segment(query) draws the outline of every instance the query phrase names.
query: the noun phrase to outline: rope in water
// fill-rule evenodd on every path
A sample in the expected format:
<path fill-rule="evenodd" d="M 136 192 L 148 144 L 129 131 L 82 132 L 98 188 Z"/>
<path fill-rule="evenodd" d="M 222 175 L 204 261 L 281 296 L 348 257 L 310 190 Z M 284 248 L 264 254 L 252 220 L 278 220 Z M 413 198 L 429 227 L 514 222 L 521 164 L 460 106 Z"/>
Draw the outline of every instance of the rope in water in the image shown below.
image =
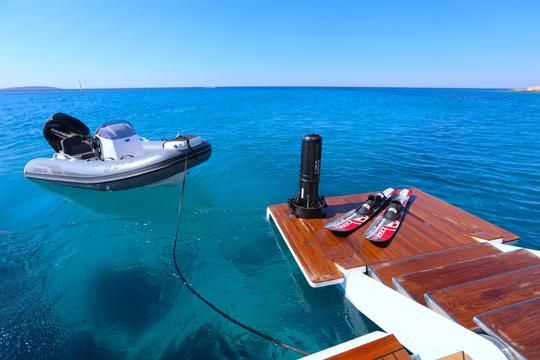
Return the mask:
<path fill-rule="evenodd" d="M 179 236 L 180 223 L 183 204 L 188 162 L 188 158 L 191 150 L 191 147 L 189 138 L 185 137 L 187 141 L 187 148 L 184 166 L 184 176 L 182 181 L 180 198 L 177 216 L 176 229 L 173 244 L 172 257 L 176 273 L 184 285 L 191 293 L 217 313 L 227 320 L 253 334 L 254 335 L 271 342 L 275 345 L 287 350 L 290 350 L 305 356 L 311 354 L 307 352 L 285 343 L 255 329 L 237 320 L 220 309 L 200 294 L 199 294 L 197 290 L 190 285 L 180 269 L 177 262 L 176 255 L 177 244 Z"/>

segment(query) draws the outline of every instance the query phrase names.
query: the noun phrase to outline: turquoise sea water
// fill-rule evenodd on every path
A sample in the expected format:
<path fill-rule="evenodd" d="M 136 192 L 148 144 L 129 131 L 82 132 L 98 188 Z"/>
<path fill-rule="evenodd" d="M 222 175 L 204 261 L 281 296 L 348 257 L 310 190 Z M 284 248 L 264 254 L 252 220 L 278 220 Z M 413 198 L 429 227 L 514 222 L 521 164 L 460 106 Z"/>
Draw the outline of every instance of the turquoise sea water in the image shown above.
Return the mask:
<path fill-rule="evenodd" d="M 310 288 L 274 227 L 264 220 L 267 204 L 283 202 L 297 190 L 300 140 L 306 132 L 318 132 L 324 137 L 321 193 L 328 196 L 406 186 L 415 186 L 522 236 L 521 246 L 540 249 L 540 143 L 540 94 L 514 93 L 495 90 L 328 88 L 223 88 L 214 89 L 150 89 L 28 92 L 0 92 L 0 359 L 137 359 L 292 358 L 296 357 L 225 322 L 186 291 L 174 275 L 170 254 L 179 190 L 174 187 L 153 187 L 110 193 L 36 184 L 22 177 L 23 164 L 35 157 L 48 157 L 53 153 L 40 133 L 47 116 L 59 110 L 81 118 L 92 130 L 107 120 L 128 119 L 144 137 L 159 139 L 182 133 L 200 133 L 213 144 L 213 157 L 188 175 L 178 261 L 193 285 L 218 306 L 258 329 L 312 352 L 340 343 L 375 329 L 374 325 L 351 306 L 336 287 Z"/>

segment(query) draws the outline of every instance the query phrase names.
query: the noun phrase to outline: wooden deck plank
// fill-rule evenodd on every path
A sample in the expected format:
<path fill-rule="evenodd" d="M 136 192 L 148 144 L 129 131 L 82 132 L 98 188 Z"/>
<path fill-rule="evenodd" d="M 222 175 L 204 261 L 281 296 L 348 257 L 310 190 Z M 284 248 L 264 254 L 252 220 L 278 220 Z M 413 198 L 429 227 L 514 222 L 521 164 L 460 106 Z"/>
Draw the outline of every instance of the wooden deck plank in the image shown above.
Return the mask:
<path fill-rule="evenodd" d="M 373 264 L 368 266 L 368 272 L 370 276 L 382 282 L 391 287 L 393 287 L 392 278 L 401 275 L 429 269 L 448 264 L 460 262 L 494 254 L 502 252 L 488 243 L 481 243 L 475 242 L 470 244 L 450 248 L 434 252 L 431 252 L 395 260 Z"/>
<path fill-rule="evenodd" d="M 323 226 L 343 213 L 360 205 L 369 194 L 350 195 L 327 198 L 328 208 L 324 210 L 328 217 L 321 219 L 299 219 L 290 215 L 287 204 L 269 205 L 269 212 L 301 267 L 304 274 L 312 286 L 335 284 L 343 279 L 343 275 L 336 266 L 336 262 L 346 269 L 362 267 L 367 265 L 449 248 L 474 243 L 473 234 L 486 233 L 491 238 L 501 238 L 507 241 L 518 239 L 516 235 L 487 222 L 427 194 L 414 188 L 410 204 L 398 232 L 390 242 L 383 244 L 376 244 L 364 238 L 363 234 L 369 223 L 347 236 L 337 236 Z"/>
<path fill-rule="evenodd" d="M 459 231 L 483 240 L 489 240 L 502 239 L 503 242 L 518 240 L 518 236 L 487 221 L 473 215 L 459 208 L 437 198 L 418 189 L 414 189 L 412 193 L 421 193 L 423 200 L 419 205 L 420 209 L 425 212 L 426 217 L 430 217 L 439 219 L 445 225 L 451 228 L 451 231 L 459 230 Z"/>
<path fill-rule="evenodd" d="M 475 259 L 453 264 L 444 265 L 427 270 L 421 271 L 399 276 L 393 278 L 394 287 L 403 294 L 410 297 L 421 304 L 425 305 L 424 294 L 449 287 L 506 273 L 510 271 L 536 265 L 540 265 L 540 258 L 524 249 L 504 253 L 500 253 Z"/>
<path fill-rule="evenodd" d="M 472 320 L 476 316 L 494 310 L 532 299 L 540 296 L 540 264 L 526 268 L 513 271 L 503 274 L 455 286 L 429 293 L 425 295 L 426 304 L 432 309 L 444 315 L 471 330 L 478 330 L 478 325 Z"/>
<path fill-rule="evenodd" d="M 363 360 L 386 359 L 388 355 L 392 359 L 411 359 L 404 347 L 399 342 L 394 335 L 391 334 L 386 336 L 342 353 L 329 357 L 328 360 Z"/>
<path fill-rule="evenodd" d="M 508 346 L 521 357 L 529 359 L 540 359 L 540 297 L 500 309 L 495 310 L 488 313 L 476 316 L 474 320 L 485 332 L 497 338 Z"/>

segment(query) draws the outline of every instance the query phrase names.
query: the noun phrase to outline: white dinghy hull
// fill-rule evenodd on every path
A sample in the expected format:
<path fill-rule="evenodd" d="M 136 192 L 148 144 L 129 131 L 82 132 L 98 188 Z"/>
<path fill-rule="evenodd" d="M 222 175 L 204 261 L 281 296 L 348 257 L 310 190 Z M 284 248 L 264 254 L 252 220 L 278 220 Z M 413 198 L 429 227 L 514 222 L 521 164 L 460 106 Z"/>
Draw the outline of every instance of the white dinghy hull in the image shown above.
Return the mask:
<path fill-rule="evenodd" d="M 42 180 L 71 186 L 101 190 L 122 190 L 152 184 L 176 176 L 184 171 L 186 156 L 188 157 L 187 168 L 191 168 L 209 159 L 211 152 L 211 147 L 208 142 L 199 138 L 190 139 L 191 147 L 190 151 L 186 146 L 179 145 L 188 141 L 167 141 L 171 143 L 179 143 L 178 149 L 170 150 L 163 150 L 145 151 L 145 155 L 135 158 L 129 158 L 121 160 L 76 159 L 57 154 L 51 158 L 40 158 L 34 159 L 27 163 L 24 169 L 24 175 L 29 178 Z M 163 141 L 149 141 L 143 143 L 143 149 L 147 147 L 151 148 L 162 147 Z"/>

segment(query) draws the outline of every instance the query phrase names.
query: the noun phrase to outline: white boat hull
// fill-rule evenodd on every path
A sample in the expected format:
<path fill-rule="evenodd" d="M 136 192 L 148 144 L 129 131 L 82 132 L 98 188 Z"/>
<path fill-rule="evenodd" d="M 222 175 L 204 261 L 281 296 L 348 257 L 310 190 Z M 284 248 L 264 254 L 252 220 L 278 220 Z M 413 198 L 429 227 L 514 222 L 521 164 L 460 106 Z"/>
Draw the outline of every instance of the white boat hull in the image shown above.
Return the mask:
<path fill-rule="evenodd" d="M 164 182 L 173 182 L 181 177 L 187 162 L 187 169 L 191 168 L 207 160 L 211 154 L 211 147 L 209 143 L 199 137 L 190 139 L 189 148 L 186 140 L 156 141 L 143 141 L 144 154 L 136 157 L 128 157 L 118 160 L 101 160 L 97 158 L 81 159 L 70 157 L 60 153 L 55 154 L 52 158 L 40 158 L 34 159 L 27 163 L 24 169 L 24 175 L 29 178 L 47 181 L 71 186 L 103 190 L 121 190 Z"/>

